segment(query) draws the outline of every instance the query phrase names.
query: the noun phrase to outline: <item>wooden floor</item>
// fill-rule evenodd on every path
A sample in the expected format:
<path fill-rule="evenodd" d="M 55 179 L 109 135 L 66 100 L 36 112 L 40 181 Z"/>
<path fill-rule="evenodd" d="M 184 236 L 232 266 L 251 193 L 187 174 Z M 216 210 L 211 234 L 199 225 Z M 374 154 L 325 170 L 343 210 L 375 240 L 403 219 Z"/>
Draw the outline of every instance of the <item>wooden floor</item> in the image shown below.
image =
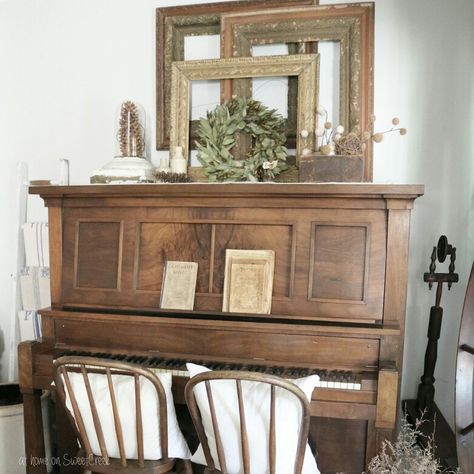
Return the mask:
<path fill-rule="evenodd" d="M 434 414 L 430 416 L 423 415 L 424 422 L 420 428 L 425 437 L 418 440 L 424 448 L 429 437 L 434 433 L 434 451 L 435 457 L 439 459 L 443 467 L 454 470 L 458 467 L 455 435 L 438 407 L 434 403 Z M 414 425 L 417 418 L 420 418 L 421 414 L 416 408 L 416 400 L 403 400 L 403 406 L 404 410 L 407 414 L 407 419 L 410 424 Z"/>

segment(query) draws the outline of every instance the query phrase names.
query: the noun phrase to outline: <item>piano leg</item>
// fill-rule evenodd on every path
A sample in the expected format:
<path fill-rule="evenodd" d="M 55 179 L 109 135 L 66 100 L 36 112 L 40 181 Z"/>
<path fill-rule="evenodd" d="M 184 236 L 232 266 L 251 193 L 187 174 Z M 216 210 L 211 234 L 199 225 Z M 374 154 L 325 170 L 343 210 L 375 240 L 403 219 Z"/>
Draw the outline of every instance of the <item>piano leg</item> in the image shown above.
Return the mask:
<path fill-rule="evenodd" d="M 42 391 L 34 389 L 24 390 L 22 390 L 24 409 L 24 427 L 25 439 L 26 461 L 26 470 L 27 474 L 47 474 L 47 460 L 45 457 L 45 451 L 41 402 Z"/>
<path fill-rule="evenodd" d="M 367 426 L 367 432 L 366 451 L 366 455 L 365 457 L 367 466 L 378 450 L 377 443 L 377 437 L 378 431 L 375 427 L 375 422 L 369 419 Z"/>

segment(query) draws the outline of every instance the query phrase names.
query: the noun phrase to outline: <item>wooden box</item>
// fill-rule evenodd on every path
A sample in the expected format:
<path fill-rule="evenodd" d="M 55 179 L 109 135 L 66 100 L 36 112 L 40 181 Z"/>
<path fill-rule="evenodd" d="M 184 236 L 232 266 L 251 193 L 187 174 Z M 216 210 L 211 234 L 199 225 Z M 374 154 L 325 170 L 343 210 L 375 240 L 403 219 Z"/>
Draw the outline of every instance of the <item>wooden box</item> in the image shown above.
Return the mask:
<path fill-rule="evenodd" d="M 299 182 L 359 182 L 363 181 L 364 171 L 364 159 L 362 155 L 324 155 L 316 153 L 307 155 L 301 157 L 299 161 Z"/>

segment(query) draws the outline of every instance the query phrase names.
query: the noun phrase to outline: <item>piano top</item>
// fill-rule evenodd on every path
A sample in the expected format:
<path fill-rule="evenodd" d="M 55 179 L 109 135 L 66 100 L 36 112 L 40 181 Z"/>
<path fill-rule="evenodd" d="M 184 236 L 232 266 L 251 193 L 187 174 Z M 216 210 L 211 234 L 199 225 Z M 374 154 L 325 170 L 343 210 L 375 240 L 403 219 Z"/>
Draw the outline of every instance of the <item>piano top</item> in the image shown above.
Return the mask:
<path fill-rule="evenodd" d="M 359 183 L 187 183 L 183 184 L 169 183 L 160 183 L 156 184 L 119 184 L 107 185 L 101 184 L 64 186 L 42 185 L 29 187 L 29 194 L 37 194 L 43 197 L 95 197 L 126 196 L 130 197 L 179 196 L 243 196 L 247 198 L 260 196 L 273 197 L 323 197 L 347 197 L 354 196 L 372 198 L 390 198 L 413 199 L 424 194 L 424 185 Z"/>

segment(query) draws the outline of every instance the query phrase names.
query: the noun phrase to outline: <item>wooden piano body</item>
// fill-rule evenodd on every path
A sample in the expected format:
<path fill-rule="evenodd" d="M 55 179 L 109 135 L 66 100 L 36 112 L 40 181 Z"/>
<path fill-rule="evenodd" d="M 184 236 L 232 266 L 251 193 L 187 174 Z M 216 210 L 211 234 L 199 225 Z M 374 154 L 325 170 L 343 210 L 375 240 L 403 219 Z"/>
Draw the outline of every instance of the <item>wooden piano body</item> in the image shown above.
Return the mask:
<path fill-rule="evenodd" d="M 43 337 L 41 341 L 22 343 L 19 348 L 20 384 L 24 396 L 27 458 L 44 456 L 41 432 L 40 392 L 50 388 L 53 358 L 70 351 L 137 357 L 146 364 L 157 360 L 192 360 L 212 364 L 236 364 L 287 375 L 318 372 L 337 382 L 316 388 L 313 394 L 311 432 L 317 446 L 319 466 L 322 472 L 362 472 L 384 438 L 391 438 L 396 424 L 403 350 L 410 209 L 424 187 L 412 185 L 343 184 L 193 184 L 33 187 L 29 193 L 41 195 L 49 211 L 52 308 L 42 311 Z M 221 313 L 225 249 L 270 249 L 275 251 L 275 273 L 271 316 Z M 196 261 L 199 265 L 194 311 L 172 312 L 158 309 L 164 261 L 169 260 Z M 174 379 L 176 403 L 183 403 L 182 389 L 186 379 L 177 375 Z M 29 463 L 28 472 L 45 472 L 45 465 Z M 358 391 L 352 383 L 356 379 L 361 385 Z"/>

